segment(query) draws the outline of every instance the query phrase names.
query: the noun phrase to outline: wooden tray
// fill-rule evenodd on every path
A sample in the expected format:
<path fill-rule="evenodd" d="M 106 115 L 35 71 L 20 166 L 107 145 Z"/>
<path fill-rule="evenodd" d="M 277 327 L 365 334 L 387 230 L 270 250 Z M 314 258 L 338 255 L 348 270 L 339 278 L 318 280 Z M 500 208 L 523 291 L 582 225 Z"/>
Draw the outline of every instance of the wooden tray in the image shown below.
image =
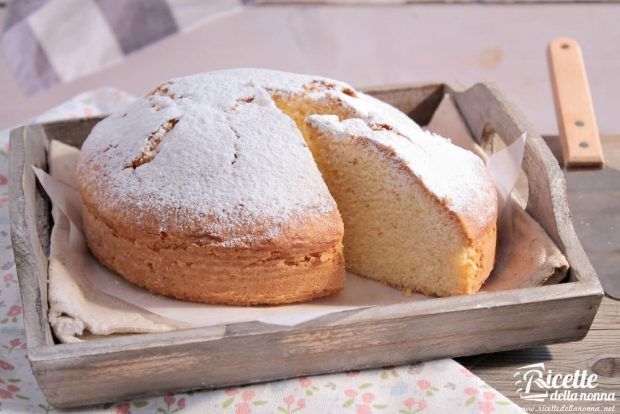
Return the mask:
<path fill-rule="evenodd" d="M 98 118 L 30 125 L 13 130 L 11 134 L 10 187 L 10 204 L 12 239 L 24 310 L 29 359 L 36 377 L 48 401 L 58 407 L 72 407 L 159 393 L 229 386 L 299 376 L 404 363 L 435 358 L 477 354 L 581 339 L 586 335 L 603 295 L 598 279 L 576 236 L 567 207 L 564 178 L 555 159 L 542 139 L 496 89 L 482 83 L 464 91 L 444 84 L 372 88 L 367 92 L 399 108 L 421 124 L 427 124 L 445 92 L 451 94 L 474 136 L 486 147 L 494 132 L 509 143 L 523 132 L 528 134 L 523 165 L 529 184 L 528 212 L 541 224 L 565 255 L 570 265 L 568 280 L 564 283 L 537 287 L 352 310 L 326 316 L 295 327 L 276 326 L 253 322 L 164 333 L 117 336 L 82 343 L 59 344 L 54 341 L 47 318 L 47 255 L 50 236 L 51 218 L 49 201 L 37 183 L 31 165 L 46 169 L 46 149 L 49 138 L 79 147 Z"/>

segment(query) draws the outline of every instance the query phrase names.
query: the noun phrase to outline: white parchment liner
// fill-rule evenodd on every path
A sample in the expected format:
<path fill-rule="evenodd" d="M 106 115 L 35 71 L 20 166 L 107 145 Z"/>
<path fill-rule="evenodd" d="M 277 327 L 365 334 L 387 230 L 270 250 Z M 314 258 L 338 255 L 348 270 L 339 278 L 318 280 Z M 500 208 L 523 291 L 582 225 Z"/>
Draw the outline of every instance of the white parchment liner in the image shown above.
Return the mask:
<path fill-rule="evenodd" d="M 399 290 L 348 273 L 345 288 L 339 295 L 302 304 L 271 306 L 241 307 L 199 304 L 181 301 L 154 294 L 131 284 L 115 273 L 102 266 L 90 253 L 83 237 L 79 197 L 75 189 L 75 171 L 79 150 L 53 140 L 49 152 L 50 175 L 35 167 L 36 175 L 52 201 L 54 224 L 51 243 L 49 281 L 50 321 L 57 337 L 64 342 L 72 342 L 84 339 L 85 335 L 107 335 L 119 333 L 158 332 L 193 327 L 220 326 L 223 335 L 225 324 L 252 321 L 291 326 L 333 313 L 357 308 L 400 303 L 406 301 L 433 300 L 418 293 L 407 297 Z M 501 217 L 499 231 L 504 240 L 508 239 L 511 243 L 502 243 L 498 248 L 498 264 L 482 290 L 492 291 L 539 285 L 562 277 L 567 267 L 566 260 L 538 224 L 514 203 L 507 201 L 519 175 L 525 139 L 522 135 L 511 145 L 491 156 L 486 163 L 496 184 L 500 200 Z M 446 95 L 428 126 L 429 130 L 451 138 L 455 144 L 474 150 L 475 143 L 450 98 Z"/>

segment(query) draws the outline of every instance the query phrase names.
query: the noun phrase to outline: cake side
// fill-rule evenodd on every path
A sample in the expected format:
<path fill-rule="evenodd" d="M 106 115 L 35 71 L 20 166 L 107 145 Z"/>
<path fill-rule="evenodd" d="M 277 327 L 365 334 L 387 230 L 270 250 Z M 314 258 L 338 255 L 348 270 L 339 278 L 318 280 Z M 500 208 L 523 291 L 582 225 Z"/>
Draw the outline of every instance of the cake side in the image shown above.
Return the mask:
<path fill-rule="evenodd" d="M 345 273 L 341 241 L 326 237 L 325 232 L 332 234 L 334 229 L 325 229 L 320 220 L 317 225 L 312 222 L 292 226 L 287 243 L 292 247 L 285 249 L 278 248 L 282 243 L 276 243 L 270 248 L 264 244 L 258 248 L 232 248 L 206 243 L 197 243 L 190 238 L 174 235 L 151 234 L 110 226 L 98 216 L 96 210 L 83 202 L 83 218 L 89 248 L 102 264 L 120 274 L 127 280 L 152 292 L 189 301 L 236 305 L 279 304 L 307 301 L 339 292 L 344 287 Z M 309 237 L 296 234 L 298 228 L 303 228 L 310 233 L 318 234 L 314 243 L 308 243 Z M 342 235 L 340 216 L 328 217 L 328 222 L 337 223 Z"/>

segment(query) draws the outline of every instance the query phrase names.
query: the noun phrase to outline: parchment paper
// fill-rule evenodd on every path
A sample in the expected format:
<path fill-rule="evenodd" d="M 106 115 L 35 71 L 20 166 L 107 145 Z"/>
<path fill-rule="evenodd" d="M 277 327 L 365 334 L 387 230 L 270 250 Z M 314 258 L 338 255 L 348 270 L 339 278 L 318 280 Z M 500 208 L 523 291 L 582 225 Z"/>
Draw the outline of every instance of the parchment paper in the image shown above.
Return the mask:
<path fill-rule="evenodd" d="M 344 291 L 338 295 L 313 301 L 309 303 L 279 306 L 238 307 L 190 303 L 156 295 L 131 284 L 115 273 L 100 265 L 87 249 L 81 230 L 81 211 L 75 184 L 75 170 L 80 150 L 53 140 L 47 153 L 51 176 L 38 169 L 34 171 L 52 201 L 53 228 L 51 238 L 49 276 L 50 324 L 61 342 L 75 342 L 107 334 L 161 332 L 203 326 L 212 326 L 223 336 L 226 324 L 251 321 L 291 326 L 336 312 L 363 307 L 393 304 L 406 301 L 433 300 L 418 293 L 407 297 L 399 290 L 348 273 Z M 561 253 L 538 224 L 515 203 L 511 201 L 510 208 L 503 208 L 502 217 L 509 217 L 510 247 L 499 245 L 497 264 L 482 290 L 493 291 L 532 286 L 559 280 L 565 275 L 568 265 Z M 456 144 L 475 150 L 475 144 L 453 103 L 446 96 L 427 129 L 451 138 Z M 503 199 L 508 199 L 521 164 L 519 155 L 518 163 L 511 168 L 501 170 L 498 187 L 509 190 Z M 523 136 L 520 148 L 506 148 L 514 161 L 514 152 L 522 151 Z"/>

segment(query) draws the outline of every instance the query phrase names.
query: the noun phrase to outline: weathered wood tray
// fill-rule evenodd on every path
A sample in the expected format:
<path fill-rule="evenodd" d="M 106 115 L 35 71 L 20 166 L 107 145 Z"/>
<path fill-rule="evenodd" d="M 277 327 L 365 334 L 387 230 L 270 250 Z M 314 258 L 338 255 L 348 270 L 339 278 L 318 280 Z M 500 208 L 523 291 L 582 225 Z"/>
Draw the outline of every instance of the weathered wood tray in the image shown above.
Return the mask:
<path fill-rule="evenodd" d="M 496 89 L 482 83 L 464 91 L 444 84 L 427 84 L 419 86 L 387 87 L 367 90 L 373 95 L 398 107 L 421 124 L 427 123 L 445 93 L 450 92 L 475 138 L 485 142 L 494 131 L 506 141 L 518 138 L 523 131 L 528 133 L 523 165 L 529 183 L 528 212 L 541 224 L 565 255 L 570 265 L 568 280 L 559 284 L 459 297 L 446 298 L 353 310 L 330 315 L 295 327 L 276 326 L 253 322 L 164 333 L 118 336 L 72 344 L 59 344 L 54 341 L 47 318 L 47 259 L 51 222 L 49 202 L 37 183 L 31 165 L 47 169 L 46 152 L 48 140 L 55 139 L 79 147 L 98 118 L 24 126 L 11 133 L 10 207 L 13 245 L 23 302 L 29 358 L 35 375 L 48 401 L 58 407 L 80 406 L 156 393 L 228 386 L 298 376 L 513 349 L 548 343 L 579 340 L 586 335 L 603 295 L 599 281 L 576 236 L 567 206 L 564 179 L 555 159 L 542 139 Z"/>

